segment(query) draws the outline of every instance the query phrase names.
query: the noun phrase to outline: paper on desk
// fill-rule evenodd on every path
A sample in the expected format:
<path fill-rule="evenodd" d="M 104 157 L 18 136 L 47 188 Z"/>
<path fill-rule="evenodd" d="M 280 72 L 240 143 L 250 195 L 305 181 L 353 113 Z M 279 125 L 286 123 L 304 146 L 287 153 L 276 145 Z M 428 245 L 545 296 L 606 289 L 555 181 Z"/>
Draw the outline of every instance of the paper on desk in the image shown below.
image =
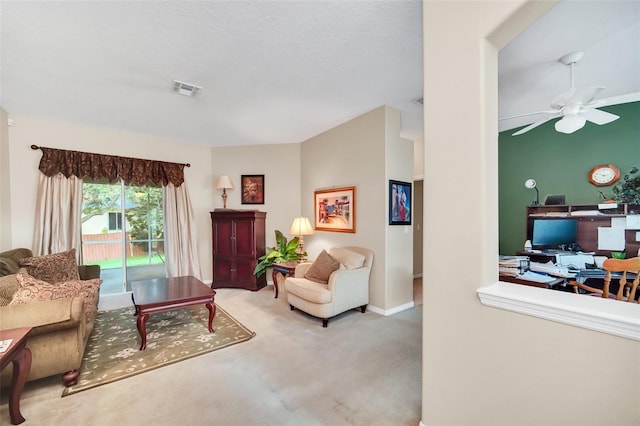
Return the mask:
<path fill-rule="evenodd" d="M 575 269 L 586 269 L 586 264 L 592 265 L 595 261 L 593 255 L 585 254 L 556 254 L 557 263 L 560 265 L 574 268 Z"/>
<path fill-rule="evenodd" d="M 7 351 L 13 341 L 13 339 L 6 339 L 8 340 L 4 340 L 0 341 L 0 353 L 3 353 Z"/>
<path fill-rule="evenodd" d="M 598 227 L 598 250 L 609 250 L 620 251 L 624 250 L 625 246 L 625 228 L 621 227 Z"/>
<path fill-rule="evenodd" d="M 629 229 L 640 229 L 640 215 L 627 215 L 626 218 L 626 228 Z"/>
<path fill-rule="evenodd" d="M 615 217 L 611 218 L 611 227 L 616 228 L 626 228 L 627 226 L 627 219 L 624 217 Z"/>

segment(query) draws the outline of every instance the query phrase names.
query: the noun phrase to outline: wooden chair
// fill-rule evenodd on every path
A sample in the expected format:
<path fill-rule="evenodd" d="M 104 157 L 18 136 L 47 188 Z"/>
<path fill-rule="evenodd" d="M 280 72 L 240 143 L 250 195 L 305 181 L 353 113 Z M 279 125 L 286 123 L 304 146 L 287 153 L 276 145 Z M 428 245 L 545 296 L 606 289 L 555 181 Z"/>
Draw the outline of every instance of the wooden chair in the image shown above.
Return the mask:
<path fill-rule="evenodd" d="M 635 302 L 640 303 L 640 296 L 636 299 L 636 294 L 640 281 L 640 257 L 625 259 L 608 259 L 603 262 L 603 269 L 606 271 L 604 280 L 604 284 L 602 289 L 595 288 L 575 281 L 570 281 L 569 284 L 573 286 L 575 293 L 578 293 L 578 287 L 592 294 L 598 294 L 605 298 L 614 298 L 617 300 L 625 300 L 629 302 Z M 615 296 L 609 293 L 612 272 L 623 273 L 619 280 L 619 287 Z M 628 273 L 634 273 L 635 277 L 632 281 L 626 278 Z"/>

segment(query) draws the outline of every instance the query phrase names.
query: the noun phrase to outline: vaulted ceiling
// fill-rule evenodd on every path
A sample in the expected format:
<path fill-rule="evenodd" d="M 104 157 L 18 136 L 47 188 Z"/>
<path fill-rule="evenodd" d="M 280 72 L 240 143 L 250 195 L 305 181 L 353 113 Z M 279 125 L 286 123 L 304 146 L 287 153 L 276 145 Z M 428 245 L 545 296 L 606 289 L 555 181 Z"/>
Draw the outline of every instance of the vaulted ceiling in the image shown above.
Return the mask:
<path fill-rule="evenodd" d="M 150 2 L 74 1 L 0 1 L 1 23 L 0 103 L 10 114 L 37 116 L 214 146 L 299 142 L 385 104 L 401 111 L 403 138 L 422 138 L 422 108 L 413 100 L 422 96 L 422 4 L 420 0 L 354 1 L 164 1 Z M 557 59 L 568 51 L 585 50 L 585 56 L 576 69 L 576 84 L 607 86 L 604 97 L 640 92 L 639 47 L 640 1 L 563 1 L 500 52 L 499 83 L 500 117 L 545 109 L 552 97 L 568 88 L 569 72 Z M 194 98 L 170 91 L 174 79 L 203 87 Z M 501 122 L 501 129 L 526 124 Z"/>

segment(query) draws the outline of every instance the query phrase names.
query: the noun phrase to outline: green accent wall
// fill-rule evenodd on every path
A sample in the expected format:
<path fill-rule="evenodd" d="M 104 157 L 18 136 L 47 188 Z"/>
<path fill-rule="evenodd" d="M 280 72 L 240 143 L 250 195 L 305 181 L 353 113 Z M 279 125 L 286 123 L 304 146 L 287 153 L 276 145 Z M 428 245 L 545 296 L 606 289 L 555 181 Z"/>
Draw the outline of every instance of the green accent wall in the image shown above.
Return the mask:
<path fill-rule="evenodd" d="M 585 127 L 569 135 L 556 132 L 554 126 L 557 120 L 553 120 L 522 135 L 512 136 L 517 129 L 501 132 L 499 138 L 499 254 L 510 255 L 523 248 L 526 237 L 526 224 L 525 219 L 526 207 L 536 199 L 536 190 L 525 188 L 524 183 L 527 178 L 535 178 L 540 195 L 542 205 L 547 195 L 565 194 L 567 204 L 591 204 L 603 201 L 599 191 L 610 197 L 612 187 L 595 187 L 589 183 L 587 174 L 597 164 L 612 164 L 619 168 L 623 176 L 634 165 L 640 166 L 640 102 L 633 102 L 599 109 L 621 116 L 617 121 L 601 126 L 587 122 Z"/>

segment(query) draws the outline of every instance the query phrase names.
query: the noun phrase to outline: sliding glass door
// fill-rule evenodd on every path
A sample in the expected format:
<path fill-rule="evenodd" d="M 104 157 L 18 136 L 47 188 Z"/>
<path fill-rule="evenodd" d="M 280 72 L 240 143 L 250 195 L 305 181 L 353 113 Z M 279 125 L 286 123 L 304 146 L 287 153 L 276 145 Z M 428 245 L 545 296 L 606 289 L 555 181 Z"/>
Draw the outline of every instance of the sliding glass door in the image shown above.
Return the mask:
<path fill-rule="evenodd" d="M 121 182 L 115 184 L 94 182 L 84 182 L 83 189 L 82 229 L 82 256 L 84 264 L 100 264 L 102 281 L 101 294 L 129 291 L 131 281 L 161 277 L 165 277 L 164 254 L 164 235 L 162 201 L 162 188 L 150 186 L 129 186 Z"/>

